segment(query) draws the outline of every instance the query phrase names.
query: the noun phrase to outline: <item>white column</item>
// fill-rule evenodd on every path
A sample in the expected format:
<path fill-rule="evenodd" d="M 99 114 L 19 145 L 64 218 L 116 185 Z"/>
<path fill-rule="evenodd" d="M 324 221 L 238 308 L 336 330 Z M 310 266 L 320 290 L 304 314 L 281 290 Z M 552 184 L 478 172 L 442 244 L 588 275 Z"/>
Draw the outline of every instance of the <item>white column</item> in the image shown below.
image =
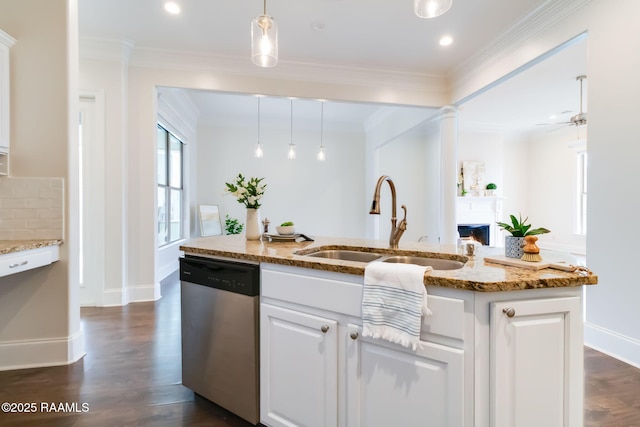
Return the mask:
<path fill-rule="evenodd" d="M 440 243 L 445 244 L 456 244 L 457 239 L 456 202 L 457 188 L 456 190 L 457 176 L 458 148 L 458 111 L 456 107 L 450 106 L 446 106 L 441 109 L 440 132 L 441 160 L 441 179 L 440 183 L 441 189 L 440 218 Z"/>

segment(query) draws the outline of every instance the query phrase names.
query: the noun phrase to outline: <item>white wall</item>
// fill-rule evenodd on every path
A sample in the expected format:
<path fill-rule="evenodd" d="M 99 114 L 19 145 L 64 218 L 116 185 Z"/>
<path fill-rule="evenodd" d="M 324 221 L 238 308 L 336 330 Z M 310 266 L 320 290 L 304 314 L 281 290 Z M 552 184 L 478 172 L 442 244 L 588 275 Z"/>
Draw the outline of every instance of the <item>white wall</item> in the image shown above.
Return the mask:
<path fill-rule="evenodd" d="M 587 322 L 585 334 L 586 343 L 640 367 L 640 311 L 638 305 L 640 290 L 636 273 L 632 267 L 637 261 L 637 246 L 634 239 L 620 231 L 640 209 L 636 180 L 630 178 L 637 168 L 638 148 L 636 105 L 640 95 L 640 84 L 637 77 L 640 69 L 640 55 L 634 54 L 640 51 L 640 38 L 637 31 L 637 18 L 640 14 L 640 2 L 633 0 L 618 0 L 613 2 L 594 1 L 589 9 L 589 56 L 588 65 L 589 87 L 589 132 L 588 139 L 589 161 L 589 183 L 587 257 L 588 264 L 599 276 L 599 285 L 587 289 Z"/>
<path fill-rule="evenodd" d="M 400 241 L 418 241 L 421 237 L 426 236 L 430 242 L 438 242 L 439 232 L 440 163 L 439 134 L 437 123 L 429 123 L 406 133 L 380 147 L 378 151 L 379 161 L 379 175 L 388 175 L 392 178 L 397 192 L 397 220 L 400 221 L 404 215 L 401 205 L 407 205 L 407 229 Z M 381 212 L 379 220 L 379 239 L 387 241 L 391 228 L 391 194 L 386 182 L 381 189 Z M 367 202 L 371 203 L 374 187 L 368 190 L 369 198 Z"/>
<path fill-rule="evenodd" d="M 640 293 L 635 272 L 626 266 L 634 265 L 635 251 L 634 240 L 615 232 L 616 215 L 633 216 L 640 208 L 639 198 L 628 196 L 635 194 L 635 181 L 629 178 L 637 156 L 635 104 L 640 95 L 640 86 L 636 77 L 640 64 L 640 56 L 628 53 L 640 51 L 640 38 L 636 36 L 637 16 L 640 16 L 640 3 L 635 0 L 621 0 L 611 1 L 595 0 L 574 11 L 569 17 L 532 35 L 511 53 L 493 61 L 488 61 L 454 83 L 453 96 L 454 100 L 461 100 L 581 33 L 588 31 L 589 51 L 587 73 L 589 80 L 588 123 L 589 178 L 587 264 L 598 275 L 599 285 L 587 287 L 585 338 L 587 344 L 640 367 L 640 311 L 636 308 Z"/>
<path fill-rule="evenodd" d="M 96 118 L 96 124 L 103 129 L 104 149 L 101 160 L 103 164 L 85 168 L 86 173 L 94 174 L 98 171 L 104 171 L 104 176 L 94 178 L 95 182 L 102 181 L 106 185 L 102 192 L 92 188 L 94 198 L 98 199 L 105 208 L 103 223 L 96 223 L 92 217 L 84 218 L 85 227 L 103 227 L 104 241 L 94 241 L 93 245 L 103 245 L 104 258 L 102 262 L 105 275 L 102 288 L 96 291 L 95 305 L 101 306 L 124 305 L 129 301 L 126 276 L 127 262 L 127 247 L 126 243 L 127 229 L 126 213 L 127 183 L 127 157 L 126 143 L 128 117 L 127 103 L 128 61 L 131 45 L 122 42 L 94 41 L 84 41 L 81 46 L 81 54 L 88 53 L 101 54 L 95 58 L 84 56 L 80 63 L 79 86 L 82 93 L 99 94 L 99 100 L 104 102 L 103 108 L 96 110 L 102 114 Z"/>
<path fill-rule="evenodd" d="M 25 0 L 18 2 L 11 0 L 0 0 L 0 28 L 18 40 L 10 51 L 11 69 L 10 85 L 11 99 L 11 151 L 10 158 L 12 175 L 20 177 L 51 177 L 64 178 L 64 244 L 60 246 L 60 260 L 50 266 L 4 277 L 0 289 L 0 370 L 71 363 L 84 355 L 84 345 L 80 322 L 78 295 L 77 179 L 68 165 L 77 161 L 78 128 L 77 49 L 77 5 L 75 0 Z"/>
<path fill-rule="evenodd" d="M 528 188 L 526 192 L 528 199 L 528 209 L 526 213 L 529 217 L 533 227 L 547 227 L 552 232 L 539 236 L 538 244 L 542 248 L 565 250 L 584 255 L 586 251 L 586 238 L 575 234 L 576 229 L 577 201 L 577 166 L 576 127 L 567 127 L 560 130 L 530 136 L 526 158 L 528 162 Z"/>
<path fill-rule="evenodd" d="M 219 205 L 222 220 L 227 214 L 245 224 L 246 209 L 230 195 L 223 195 L 226 182 L 231 182 L 240 172 L 246 177 L 264 177 L 267 186 L 261 209 L 261 219 L 268 218 L 271 224 L 270 231 L 275 233 L 275 226 L 287 221 L 294 221 L 297 231 L 310 235 L 329 236 L 364 237 L 364 218 L 368 211 L 365 199 L 364 178 L 364 131 L 325 131 L 324 136 L 327 157 L 325 162 L 319 162 L 316 158 L 319 147 L 319 132 L 312 130 L 294 129 L 297 158 L 293 160 L 287 159 L 287 148 L 291 138 L 290 127 L 275 128 L 263 122 L 262 141 L 265 153 L 263 158 L 255 158 L 253 154 L 256 142 L 256 126 L 214 125 L 204 123 L 198 127 L 199 151 L 197 164 L 198 176 L 198 203 Z"/>
<path fill-rule="evenodd" d="M 497 194 L 503 198 L 503 221 L 509 222 L 509 214 L 522 215 L 529 218 L 529 222 L 535 227 L 544 227 L 550 229 L 551 233 L 539 236 L 539 244 L 541 248 L 564 250 L 584 255 L 586 242 L 585 236 L 579 236 L 574 233 L 575 229 L 577 186 L 576 127 L 568 127 L 552 132 L 540 132 L 528 135 L 465 131 L 460 133 L 459 146 L 459 157 L 461 162 L 465 160 L 484 162 L 486 170 L 484 183 L 493 182 L 498 186 Z M 496 242 L 501 246 L 502 236 Z"/>

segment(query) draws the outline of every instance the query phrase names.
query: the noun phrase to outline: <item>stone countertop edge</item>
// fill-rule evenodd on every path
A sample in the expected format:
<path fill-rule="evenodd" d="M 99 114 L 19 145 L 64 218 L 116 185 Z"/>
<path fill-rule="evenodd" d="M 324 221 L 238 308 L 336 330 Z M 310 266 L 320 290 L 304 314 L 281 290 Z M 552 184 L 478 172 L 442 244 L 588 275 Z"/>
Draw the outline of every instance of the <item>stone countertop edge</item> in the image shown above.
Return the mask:
<path fill-rule="evenodd" d="M 456 270 L 435 270 L 425 274 L 424 285 L 483 292 L 493 292 L 532 289 L 571 287 L 597 284 L 598 280 L 596 274 L 588 275 L 561 271 L 548 268 L 537 270 L 506 266 L 484 261 L 484 255 L 494 255 L 503 253 L 503 248 L 483 247 L 479 255 L 470 258 L 457 254 L 455 246 L 412 242 L 401 243 L 398 250 L 389 249 L 386 241 L 345 238 L 317 237 L 315 241 L 287 242 L 247 241 L 244 235 L 226 235 L 191 239 L 180 246 L 180 250 L 188 254 L 210 256 L 265 263 L 269 263 L 356 275 L 364 275 L 366 263 L 304 256 L 319 249 L 353 249 L 384 254 L 414 255 L 456 260 L 467 261 L 463 268 Z M 555 261 L 573 262 L 570 254 L 562 252 L 542 250 L 541 254 L 545 260 L 550 257 Z"/>
<path fill-rule="evenodd" d="M 20 252 L 36 249 L 49 246 L 60 245 L 64 242 L 60 239 L 36 239 L 32 240 L 0 240 L 0 255 L 2 255 Z"/>

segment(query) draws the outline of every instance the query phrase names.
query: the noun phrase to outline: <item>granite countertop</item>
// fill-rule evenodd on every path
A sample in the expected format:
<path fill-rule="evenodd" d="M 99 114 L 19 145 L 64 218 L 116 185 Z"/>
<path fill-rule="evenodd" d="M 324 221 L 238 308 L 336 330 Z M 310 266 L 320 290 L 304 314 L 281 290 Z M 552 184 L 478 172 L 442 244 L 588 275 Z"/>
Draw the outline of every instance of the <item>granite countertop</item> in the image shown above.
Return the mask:
<path fill-rule="evenodd" d="M 457 254 L 455 246 L 411 242 L 401 243 L 398 250 L 389 250 L 387 241 L 343 238 L 315 237 L 315 241 L 289 242 L 246 241 L 244 235 L 214 236 L 193 239 L 181 245 L 179 249 L 189 254 L 215 256 L 250 261 L 271 263 L 364 276 L 365 263 L 312 257 L 302 255 L 318 249 L 341 249 L 366 248 L 365 251 L 386 254 L 415 255 L 454 260 L 467 261 L 463 268 L 456 270 L 435 270 L 425 275 L 425 285 L 486 292 L 505 291 L 542 288 L 567 287 L 596 284 L 597 276 L 593 274 L 586 275 L 547 268 L 536 270 L 505 266 L 484 261 L 484 256 L 493 256 L 503 254 L 504 248 L 482 247 L 478 254 L 470 258 Z M 545 261 L 565 261 L 571 263 L 575 261 L 569 253 L 542 250 L 541 254 Z"/>
<path fill-rule="evenodd" d="M 40 240 L 0 240 L 0 255 L 8 254 L 12 253 L 25 251 L 39 248 L 49 246 L 59 245 L 62 244 L 62 240 L 56 239 L 44 239 Z"/>

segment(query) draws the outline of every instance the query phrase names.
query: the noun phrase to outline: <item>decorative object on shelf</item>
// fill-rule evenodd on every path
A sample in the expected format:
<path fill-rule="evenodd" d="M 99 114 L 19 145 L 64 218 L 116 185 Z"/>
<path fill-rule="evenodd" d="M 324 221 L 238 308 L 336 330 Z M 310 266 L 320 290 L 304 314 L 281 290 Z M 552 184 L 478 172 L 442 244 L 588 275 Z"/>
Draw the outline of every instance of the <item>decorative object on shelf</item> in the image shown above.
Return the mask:
<path fill-rule="evenodd" d="M 244 227 L 244 225 L 234 218 L 232 218 L 227 214 L 225 218 L 225 230 L 228 235 L 232 235 L 239 234 L 241 233 Z"/>
<path fill-rule="evenodd" d="M 432 18 L 437 17 L 447 12 L 452 6 L 453 0 L 414 0 L 414 10 L 416 15 L 421 18 Z"/>
<path fill-rule="evenodd" d="M 532 235 L 524 236 L 525 243 L 523 249 L 523 253 L 522 260 L 532 262 L 538 262 L 543 261 L 539 253 L 540 251 L 539 247 L 535 243 L 538 239 L 538 237 Z"/>
<path fill-rule="evenodd" d="M 272 67 L 278 64 L 278 26 L 274 19 L 266 14 L 266 0 L 264 0 L 264 5 L 263 14 L 252 20 L 251 27 L 251 41 L 252 39 L 251 50 L 252 60 L 254 64 L 263 67 Z"/>
<path fill-rule="evenodd" d="M 464 196 L 466 192 L 464 189 L 464 168 L 461 167 L 457 182 L 458 194 L 460 196 Z"/>
<path fill-rule="evenodd" d="M 495 190 L 497 189 L 497 185 L 494 183 L 488 183 L 486 186 L 485 196 L 494 196 L 495 194 Z"/>
<path fill-rule="evenodd" d="M 246 228 L 246 236 L 247 240 L 259 240 L 261 236 L 260 227 L 260 214 L 259 209 L 261 205 L 260 202 L 266 188 L 266 184 L 262 184 L 263 178 L 252 177 L 247 182 L 243 174 L 239 174 L 233 183 L 225 183 L 227 194 L 233 195 L 239 203 L 244 204 L 247 209 Z"/>
<path fill-rule="evenodd" d="M 199 205 L 200 228 L 201 232 L 201 236 L 221 235 L 222 233 L 219 210 L 217 205 Z"/>
<path fill-rule="evenodd" d="M 511 233 L 511 236 L 505 236 L 505 256 L 513 258 L 522 258 L 524 254 L 523 248 L 524 244 L 524 237 L 527 236 L 549 233 L 551 231 L 543 227 L 532 229 L 530 224 L 526 224 L 528 217 L 523 220 L 520 214 L 518 219 L 514 215 L 510 215 L 511 223 L 497 222 L 497 225 L 503 230 Z"/>
<path fill-rule="evenodd" d="M 484 182 L 485 166 L 484 162 L 474 161 L 463 161 L 464 179 L 463 186 L 463 190 L 473 196 L 483 196 L 485 187 L 483 183 Z"/>

